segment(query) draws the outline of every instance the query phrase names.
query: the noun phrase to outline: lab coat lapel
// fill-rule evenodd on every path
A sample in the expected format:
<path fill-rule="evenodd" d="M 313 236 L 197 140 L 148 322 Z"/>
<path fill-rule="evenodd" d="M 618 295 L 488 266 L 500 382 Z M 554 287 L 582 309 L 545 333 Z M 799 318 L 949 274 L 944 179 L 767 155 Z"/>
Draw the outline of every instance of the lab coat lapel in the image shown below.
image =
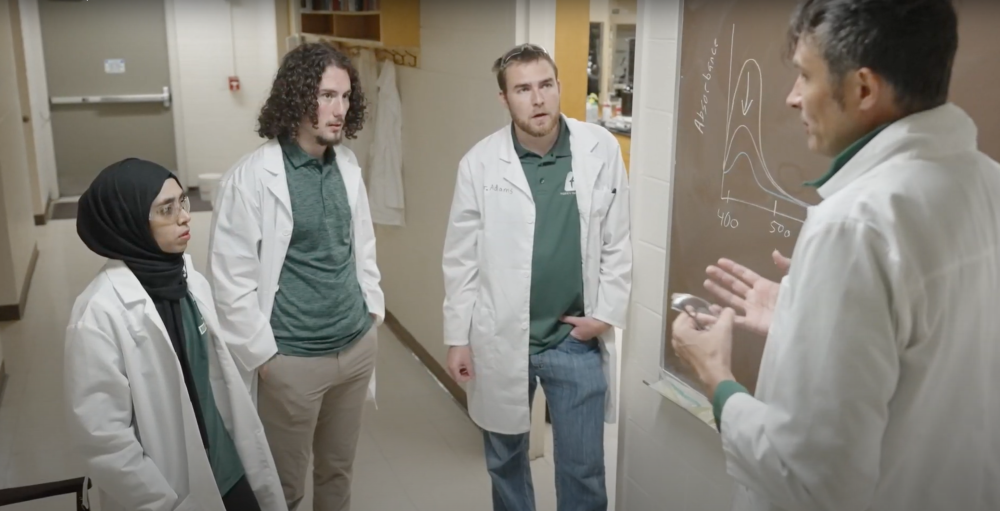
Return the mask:
<path fill-rule="evenodd" d="M 215 307 L 210 288 L 203 287 L 200 283 L 189 280 L 189 289 L 192 296 L 198 306 L 199 310 L 209 332 L 220 332 L 221 328 L 218 321 L 218 317 Z M 193 267 L 189 266 L 188 271 L 193 271 Z"/>
<path fill-rule="evenodd" d="M 136 340 L 147 338 L 152 341 L 158 341 L 152 337 L 158 333 L 160 342 L 168 343 L 171 351 L 173 351 L 166 328 L 152 300 L 137 278 L 122 261 L 112 260 L 105 265 L 105 270 L 128 313 L 131 319 L 128 325 L 130 332 Z"/>
<path fill-rule="evenodd" d="M 362 178 L 361 169 L 358 165 L 349 160 L 345 151 L 336 151 L 336 161 L 344 183 L 347 193 L 349 205 L 353 213 L 357 200 L 360 187 L 359 184 Z"/>
<path fill-rule="evenodd" d="M 505 146 L 500 149 L 500 158 L 505 165 L 503 171 L 503 177 L 523 193 L 533 202 L 533 195 L 513 144 L 513 138 L 510 130 L 506 129 L 504 137 L 500 140 Z"/>
<path fill-rule="evenodd" d="M 585 226 L 589 224 L 593 193 L 596 181 L 604 167 L 605 163 L 593 153 L 597 145 L 597 141 L 584 130 L 577 127 L 577 121 L 564 118 L 570 129 L 570 141 L 572 156 L 572 167 L 575 180 L 575 188 L 578 207 Z"/>
<path fill-rule="evenodd" d="M 281 147 L 277 140 L 270 140 L 265 144 L 263 158 L 263 168 L 271 174 L 267 187 L 269 192 L 273 194 L 281 205 L 285 208 L 289 218 L 291 217 L 292 211 L 284 163 L 284 159 Z"/>

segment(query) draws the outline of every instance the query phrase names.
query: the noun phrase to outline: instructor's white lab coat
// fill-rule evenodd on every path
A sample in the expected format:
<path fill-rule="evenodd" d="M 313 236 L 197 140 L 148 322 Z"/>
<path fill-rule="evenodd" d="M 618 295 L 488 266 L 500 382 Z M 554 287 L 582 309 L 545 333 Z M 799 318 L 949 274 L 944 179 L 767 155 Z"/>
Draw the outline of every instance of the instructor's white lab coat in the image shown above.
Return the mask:
<path fill-rule="evenodd" d="M 256 370 L 278 352 L 270 323 L 270 319 L 279 280 L 293 231 L 293 217 L 282 151 L 278 141 L 270 140 L 243 158 L 223 176 L 219 183 L 213 217 L 209 252 L 208 275 L 215 294 L 220 319 L 221 337 L 229 347 L 256 396 Z M 385 315 L 384 296 L 380 286 L 380 275 L 376 262 L 376 244 L 361 170 L 352 151 L 340 144 L 336 149 L 336 160 L 345 185 L 352 214 L 352 236 L 358 278 L 369 312 L 377 316 L 376 327 L 382 323 Z M 375 376 L 373 372 L 369 387 L 369 401 L 375 398 Z"/>
<path fill-rule="evenodd" d="M 111 260 L 106 265 L 75 302 L 67 332 L 65 351 L 65 383 L 70 431 L 86 462 L 86 473 L 100 493 L 102 511 L 225 511 L 202 440 L 177 356 L 155 305 L 131 270 L 120 261 Z M 285 511 L 287 507 L 263 428 L 249 393 L 226 346 L 216 336 L 219 326 L 209 284 L 193 267 L 189 256 L 185 256 L 189 289 L 205 321 L 212 343 L 208 348 L 211 384 L 218 410 L 232 438 L 261 508 L 266 511 Z"/>
<path fill-rule="evenodd" d="M 934 510 L 993 511 L 1000 509 L 1000 286 L 1000 166 L 976 149 L 977 127 L 964 112 L 950 104 L 897 121 L 878 135 L 819 190 L 825 201 L 811 209 L 794 251 L 791 273 L 784 279 L 762 361 L 755 398 L 743 393 L 731 397 L 722 412 L 721 431 L 728 471 L 739 482 L 735 510 L 836 511 L 911 511 Z"/>
<path fill-rule="evenodd" d="M 528 391 L 529 365 L 529 312 L 535 214 L 534 200 L 512 140 L 511 128 L 509 124 L 475 145 L 460 162 L 443 254 L 443 267 L 446 295 L 443 309 L 445 344 L 452 346 L 472 345 L 475 377 L 468 386 L 470 417 L 483 429 L 507 435 L 528 432 L 530 423 Z M 580 213 L 585 314 L 619 328 L 625 328 L 631 285 L 632 251 L 630 232 L 629 185 L 618 142 L 605 128 L 563 117 L 569 126 L 576 196 Z M 605 419 L 609 424 L 616 421 L 616 353 L 614 328 L 600 338 L 603 366 L 608 385 Z"/>

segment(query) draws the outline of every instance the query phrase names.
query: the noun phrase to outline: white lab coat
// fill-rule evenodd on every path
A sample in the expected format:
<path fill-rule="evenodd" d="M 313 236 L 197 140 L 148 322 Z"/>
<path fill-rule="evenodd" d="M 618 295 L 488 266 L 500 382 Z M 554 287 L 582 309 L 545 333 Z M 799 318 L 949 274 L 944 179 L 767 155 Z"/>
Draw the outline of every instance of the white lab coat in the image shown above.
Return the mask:
<path fill-rule="evenodd" d="M 1000 507 L 1000 313 L 1000 166 L 976 149 L 977 128 L 964 112 L 950 104 L 900 120 L 884 130 L 819 190 L 825 201 L 811 209 L 797 243 L 790 273 L 784 280 L 760 369 L 756 398 L 740 393 L 727 401 L 720 421 L 728 472 L 740 483 L 734 508 L 739 510 L 880 511 L 956 510 L 995 511 Z"/>
<path fill-rule="evenodd" d="M 475 377 L 468 387 L 470 417 L 483 429 L 507 435 L 528 432 L 530 425 L 528 390 L 529 366 L 529 312 L 535 212 L 531 191 L 513 144 L 511 129 L 509 124 L 475 145 L 460 162 L 443 254 L 443 269 L 446 295 L 443 308 L 445 343 L 450 346 L 470 345 L 473 353 Z M 576 196 L 580 212 L 585 314 L 619 328 L 625 328 L 631 285 L 632 251 L 630 233 L 629 184 L 617 139 L 603 127 L 565 118 L 569 128 Z M 614 328 L 600 338 L 603 367 L 608 386 L 605 421 L 614 424 L 616 405 L 616 353 Z"/>
<path fill-rule="evenodd" d="M 276 140 L 270 140 L 243 158 L 223 176 L 219 183 L 213 214 L 209 253 L 208 270 L 220 317 L 221 337 L 230 348 L 256 398 L 257 369 L 278 352 L 270 323 L 270 319 L 279 279 L 293 231 L 292 211 L 281 146 Z M 336 160 L 345 185 L 352 214 L 352 236 L 358 278 L 369 312 L 377 316 L 375 327 L 382 323 L 385 315 L 384 296 L 380 286 L 380 274 L 376 262 L 376 244 L 364 182 L 353 152 L 341 144 L 336 149 Z M 373 372 L 369 387 L 368 400 L 375 399 L 375 376 Z"/>
<path fill-rule="evenodd" d="M 67 332 L 65 351 L 65 383 L 70 431 L 85 460 L 86 474 L 98 488 L 103 511 L 225 511 L 205 449 L 177 356 L 155 305 L 131 270 L 120 261 L 109 261 L 75 302 Z M 209 284 L 194 268 L 189 256 L 185 256 L 189 290 L 203 315 L 212 343 L 208 348 L 211 384 L 218 410 L 235 443 L 247 477 L 263 510 L 286 511 L 283 492 L 262 426 L 245 385 L 227 348 L 218 338 L 219 325 Z"/>
<path fill-rule="evenodd" d="M 378 81 L 378 101 L 379 107 L 375 124 L 375 140 L 371 147 L 370 192 L 371 212 L 374 223 L 395 226 L 405 226 L 403 178 L 402 173 L 402 120 L 401 103 L 396 84 L 395 64 L 387 61 L 383 65 Z"/>

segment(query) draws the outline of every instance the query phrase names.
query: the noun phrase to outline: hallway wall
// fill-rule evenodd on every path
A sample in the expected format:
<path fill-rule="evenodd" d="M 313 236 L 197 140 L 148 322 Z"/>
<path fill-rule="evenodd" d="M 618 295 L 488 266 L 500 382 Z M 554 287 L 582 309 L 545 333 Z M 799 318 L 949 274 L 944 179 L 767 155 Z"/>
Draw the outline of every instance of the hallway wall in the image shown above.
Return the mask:
<path fill-rule="evenodd" d="M 278 44 L 276 30 L 276 9 L 274 0 L 170 0 L 167 5 L 174 7 L 168 14 L 168 31 L 171 30 L 170 13 L 173 17 L 173 39 L 168 39 L 174 47 L 171 68 L 172 81 L 179 94 L 177 131 L 179 171 L 187 186 L 198 186 L 198 175 L 205 173 L 223 173 L 242 156 L 264 141 L 255 134 L 257 114 L 266 98 L 278 66 Z M 228 77 L 234 73 L 240 78 L 241 91 L 229 92 Z"/>
<path fill-rule="evenodd" d="M 37 170 L 36 175 L 30 177 L 37 185 L 32 184 L 32 192 L 38 195 L 33 200 L 36 214 L 44 214 L 49 201 L 58 197 L 58 188 L 48 95 L 47 78 L 44 63 L 39 7 L 37 0 L 7 0 L 18 7 L 10 12 L 18 12 L 20 20 L 20 34 L 23 51 L 24 67 L 27 90 L 20 91 L 28 96 L 29 110 L 23 113 L 30 115 L 31 119 L 30 127 L 33 140 L 34 157 Z"/>
<path fill-rule="evenodd" d="M 24 146 L 24 132 L 17 79 L 9 2 L 14 0 L 0 0 L 0 307 L 19 304 L 35 246 L 34 222 L 27 156 Z"/>
<path fill-rule="evenodd" d="M 509 121 L 508 114 L 498 101 L 496 80 L 491 71 L 493 60 L 515 45 L 517 0 L 421 0 L 421 60 L 419 69 L 399 67 L 397 76 L 403 111 L 403 164 L 406 212 L 406 228 L 376 226 L 378 258 L 388 309 L 413 336 L 443 365 L 447 352 L 442 339 L 442 305 L 444 297 L 441 261 L 446 226 L 459 160 L 474 144 Z"/>
<path fill-rule="evenodd" d="M 37 217 L 44 214 L 48 201 L 48 197 L 42 193 L 36 146 L 34 124 L 37 120 L 33 116 L 29 93 L 30 87 L 28 80 L 25 58 L 24 36 L 21 27 L 21 14 L 18 0 L 7 0 L 9 11 L 15 67 L 22 118 L 28 121 L 22 123 L 25 148 L 25 154 L 29 176 L 33 213 Z"/>

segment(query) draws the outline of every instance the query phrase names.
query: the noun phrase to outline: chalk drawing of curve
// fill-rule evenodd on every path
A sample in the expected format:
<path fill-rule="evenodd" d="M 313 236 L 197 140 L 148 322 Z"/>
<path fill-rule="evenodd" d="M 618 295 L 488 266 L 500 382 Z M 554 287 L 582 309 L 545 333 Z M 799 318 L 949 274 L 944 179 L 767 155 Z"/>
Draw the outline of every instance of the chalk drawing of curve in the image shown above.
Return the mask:
<path fill-rule="evenodd" d="M 735 26 L 734 24 L 730 56 L 729 89 L 727 97 L 727 139 L 724 153 L 721 198 L 726 201 L 738 202 L 770 212 L 774 215 L 804 223 L 800 218 L 777 211 L 779 200 L 806 209 L 811 205 L 794 197 L 783 189 L 774 178 L 767 166 L 762 142 L 763 76 L 759 63 L 753 58 L 745 61 L 740 71 L 735 90 L 732 86 L 732 63 L 735 46 Z M 726 188 L 725 179 L 741 160 L 746 160 L 756 184 L 762 191 L 775 198 L 774 204 L 770 207 L 732 197 Z M 754 109 L 756 117 L 756 133 L 752 128 L 752 114 L 751 124 L 741 123 L 733 128 L 735 111 L 737 110 L 737 97 L 745 80 L 745 98 L 739 101 L 742 116 L 737 116 L 737 123 Z M 734 155 L 731 150 L 739 134 L 744 134 L 753 144 L 754 156 L 742 150 Z M 751 74 L 756 74 L 759 94 L 752 100 L 750 96 L 752 85 Z M 756 99 L 756 109 L 752 108 Z"/>

